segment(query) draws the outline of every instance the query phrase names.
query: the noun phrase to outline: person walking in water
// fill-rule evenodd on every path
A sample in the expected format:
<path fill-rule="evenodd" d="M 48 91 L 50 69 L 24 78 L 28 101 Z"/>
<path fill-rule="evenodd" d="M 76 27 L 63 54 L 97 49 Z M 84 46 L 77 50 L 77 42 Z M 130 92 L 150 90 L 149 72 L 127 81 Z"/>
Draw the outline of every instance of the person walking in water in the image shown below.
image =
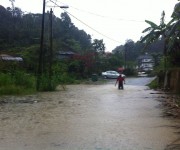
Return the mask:
<path fill-rule="evenodd" d="M 125 78 L 123 78 L 121 74 L 120 74 L 117 79 L 115 85 L 115 87 L 118 81 L 118 89 L 124 89 L 123 85 L 123 81 L 125 85 Z"/>

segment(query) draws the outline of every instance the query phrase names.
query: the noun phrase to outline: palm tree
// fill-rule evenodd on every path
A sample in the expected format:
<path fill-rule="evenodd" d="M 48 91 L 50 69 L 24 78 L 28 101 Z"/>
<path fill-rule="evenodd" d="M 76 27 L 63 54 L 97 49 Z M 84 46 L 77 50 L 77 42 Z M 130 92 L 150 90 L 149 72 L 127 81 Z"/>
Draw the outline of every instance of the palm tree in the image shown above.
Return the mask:
<path fill-rule="evenodd" d="M 150 21 L 146 20 L 144 21 L 150 25 L 151 26 L 147 28 L 142 31 L 142 33 L 144 33 L 149 32 L 146 34 L 147 35 L 141 38 L 141 42 L 145 43 L 146 45 L 147 46 L 151 44 L 157 40 L 165 38 L 166 25 L 164 21 L 165 14 L 164 10 L 162 13 L 162 17 L 160 23 L 160 25 L 158 25 Z"/>
<path fill-rule="evenodd" d="M 174 64 L 177 64 L 178 61 L 180 64 L 179 60 L 180 56 L 180 3 L 177 3 L 174 8 L 174 10 L 171 17 L 174 19 L 171 20 L 171 24 L 167 37 L 168 35 L 168 45 L 167 49 L 170 54 L 171 54 Z"/>
<path fill-rule="evenodd" d="M 146 20 L 144 21 L 150 25 L 151 26 L 142 31 L 142 33 L 144 33 L 148 32 L 145 36 L 141 38 L 141 42 L 146 44 L 146 47 L 151 44 L 157 40 L 163 40 L 164 42 L 164 48 L 163 52 L 164 56 L 164 71 L 166 71 L 166 64 L 167 48 L 168 39 L 167 36 L 167 30 L 170 26 L 171 22 L 170 22 L 167 24 L 165 24 L 165 19 L 164 21 L 165 16 L 165 12 L 163 11 L 161 16 L 162 16 L 160 21 L 160 25 L 158 25 L 150 21 Z"/>

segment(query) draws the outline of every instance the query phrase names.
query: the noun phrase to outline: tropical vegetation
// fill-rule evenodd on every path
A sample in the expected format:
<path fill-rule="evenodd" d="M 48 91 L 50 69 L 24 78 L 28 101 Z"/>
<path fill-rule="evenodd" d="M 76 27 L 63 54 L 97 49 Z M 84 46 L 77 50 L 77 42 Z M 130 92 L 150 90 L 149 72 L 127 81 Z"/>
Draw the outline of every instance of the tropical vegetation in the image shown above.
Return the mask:
<path fill-rule="evenodd" d="M 180 45 L 179 39 L 180 34 L 179 30 L 180 26 L 180 3 L 177 4 L 172 14 L 172 19 L 166 24 L 164 19 L 165 17 L 165 12 L 162 13 L 159 25 L 147 20 L 145 21 L 151 26 L 143 31 L 146 35 L 136 42 L 130 39 L 128 39 L 124 45 L 117 46 L 111 53 L 105 51 L 106 46 L 102 39 L 92 39 L 91 35 L 87 34 L 84 30 L 79 30 L 73 23 L 69 15 L 65 12 L 61 14 L 60 18 L 52 14 L 51 11 L 45 13 L 44 20 L 44 35 L 43 44 L 40 45 L 42 38 L 41 39 L 42 31 L 42 20 L 43 14 L 24 13 L 20 8 L 14 7 L 14 0 L 11 0 L 12 7 L 5 8 L 0 5 L 0 53 L 15 56 L 19 56 L 23 58 L 23 63 L 13 62 L 14 63 L 0 60 L 0 82 L 1 80 L 0 89 L 2 91 L 6 91 L 9 84 L 13 86 L 12 89 L 16 89 L 13 87 L 19 87 L 28 91 L 36 91 L 35 89 L 42 91 L 54 91 L 59 84 L 78 83 L 78 80 L 87 79 L 91 77 L 95 73 L 99 76 L 102 71 L 111 70 L 116 70 L 120 67 L 125 67 L 127 74 L 132 75 L 136 74 L 137 57 L 147 51 L 155 58 L 155 67 L 159 69 L 166 68 L 172 66 L 180 67 Z M 71 53 L 73 52 L 73 56 L 68 59 L 59 59 L 58 54 L 62 52 Z M 1 94 L 20 93 L 16 91 L 10 90 L 11 92 L 0 92 Z M 22 84 L 18 82 L 17 76 L 22 78 L 23 80 Z M 40 58 L 40 53 L 41 55 L 41 61 Z"/>
<path fill-rule="evenodd" d="M 174 8 L 174 10 L 171 17 L 172 18 L 166 25 L 165 20 L 165 13 L 163 10 L 162 15 L 160 20 L 160 24 L 158 25 L 150 21 L 146 20 L 146 24 L 147 22 L 150 26 L 143 31 L 143 33 L 148 33 L 143 37 L 141 38 L 141 42 L 146 44 L 146 46 L 150 45 L 156 41 L 161 40 L 163 43 L 163 61 L 164 67 L 159 67 L 159 71 L 162 70 L 164 71 L 164 88 L 169 88 L 169 87 L 167 80 L 171 80 L 170 79 L 170 75 L 169 71 L 174 69 L 175 68 L 179 68 L 180 66 L 180 31 L 179 33 L 180 25 L 180 3 L 177 3 Z M 179 77 L 178 76 L 175 80 L 179 81 Z M 177 85 L 176 85 L 177 87 L 179 86 Z"/>

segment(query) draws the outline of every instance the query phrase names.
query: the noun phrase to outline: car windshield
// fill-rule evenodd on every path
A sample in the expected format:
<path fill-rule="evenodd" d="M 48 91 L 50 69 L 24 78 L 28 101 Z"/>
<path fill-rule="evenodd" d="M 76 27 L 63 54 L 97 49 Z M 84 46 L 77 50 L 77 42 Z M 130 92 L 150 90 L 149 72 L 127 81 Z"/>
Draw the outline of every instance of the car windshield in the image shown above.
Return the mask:
<path fill-rule="evenodd" d="M 112 74 L 119 74 L 115 71 L 111 71 Z"/>

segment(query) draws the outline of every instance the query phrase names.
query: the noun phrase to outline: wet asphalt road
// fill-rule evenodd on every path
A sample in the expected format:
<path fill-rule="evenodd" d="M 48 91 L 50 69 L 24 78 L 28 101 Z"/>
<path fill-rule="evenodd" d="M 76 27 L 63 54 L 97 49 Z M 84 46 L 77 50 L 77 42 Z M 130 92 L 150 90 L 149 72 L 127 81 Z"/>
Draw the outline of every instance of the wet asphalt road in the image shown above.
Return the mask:
<path fill-rule="evenodd" d="M 150 93 L 155 93 L 155 91 L 149 90 L 145 85 L 150 82 L 153 78 L 126 78 L 125 90 L 119 90 L 114 86 L 115 80 L 108 80 L 107 84 L 95 85 L 68 85 L 66 91 L 59 90 L 55 92 L 51 92 L 39 93 L 37 102 L 32 104 L 25 103 L 21 104 L 8 104 L 0 106 L 0 150 L 164 150 L 166 146 L 178 138 L 177 129 L 170 127 L 178 124 L 178 120 L 169 119 L 162 116 L 162 110 L 157 106 L 161 103 L 157 101 L 159 95 Z"/>

